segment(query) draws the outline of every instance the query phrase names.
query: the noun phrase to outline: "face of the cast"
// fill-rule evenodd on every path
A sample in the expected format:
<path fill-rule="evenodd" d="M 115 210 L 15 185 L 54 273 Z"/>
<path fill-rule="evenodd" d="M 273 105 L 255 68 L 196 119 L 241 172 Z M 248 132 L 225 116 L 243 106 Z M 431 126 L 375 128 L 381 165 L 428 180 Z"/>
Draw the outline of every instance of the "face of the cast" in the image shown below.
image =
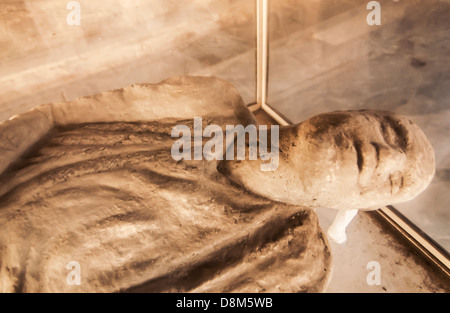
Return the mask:
<path fill-rule="evenodd" d="M 382 111 L 340 111 L 317 115 L 299 124 L 280 129 L 280 162 L 278 170 L 271 173 L 259 173 L 256 164 L 260 160 L 243 162 L 225 161 L 219 165 L 219 170 L 229 175 L 230 179 L 253 191 L 279 201 L 300 205 L 321 206 L 343 209 L 375 209 L 381 206 L 407 201 L 415 197 L 427 187 L 434 175 L 435 161 L 432 147 L 419 127 L 404 116 Z"/>

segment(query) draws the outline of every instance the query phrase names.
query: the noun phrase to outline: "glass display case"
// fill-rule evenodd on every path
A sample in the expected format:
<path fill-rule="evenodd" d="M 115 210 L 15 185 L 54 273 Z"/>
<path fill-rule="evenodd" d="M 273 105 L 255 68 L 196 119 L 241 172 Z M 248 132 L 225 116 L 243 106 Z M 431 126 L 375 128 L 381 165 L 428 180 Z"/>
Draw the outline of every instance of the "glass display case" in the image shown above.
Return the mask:
<path fill-rule="evenodd" d="M 447 56 L 450 50 L 448 30 L 449 4 L 442 1 L 431 1 L 427 2 L 409 1 L 372 2 L 368 1 L 267 1 L 268 49 L 267 101 L 269 112 L 289 123 L 297 123 L 317 114 L 330 111 L 371 109 L 393 111 L 410 117 L 418 123 L 432 143 L 436 154 L 436 175 L 427 190 L 411 201 L 379 210 L 380 213 L 429 255 L 448 273 L 449 259 L 449 201 L 445 191 L 450 187 L 446 175 L 449 160 L 447 136 L 449 107 L 448 90 L 450 67 Z M 322 215 L 334 214 L 323 209 Z"/>
<path fill-rule="evenodd" d="M 373 10 L 365 8 L 369 1 L 341 1 L 330 4 L 326 1 L 278 1 L 269 3 L 269 64 L 268 103 L 293 122 L 299 122 L 321 112 L 340 110 L 374 109 L 394 111 L 409 116 L 420 125 L 432 143 L 436 153 L 437 166 L 435 179 L 427 191 L 411 202 L 399 204 L 396 208 L 448 250 L 450 246 L 448 199 L 445 192 L 450 186 L 445 176 L 449 160 L 447 137 L 449 108 L 448 89 L 450 68 L 448 63 L 449 43 L 448 28 L 449 5 L 441 1 L 429 1 L 425 4 L 414 1 L 390 2 L 380 4 L 381 25 L 368 25 L 366 18 Z"/>
<path fill-rule="evenodd" d="M 450 148 L 448 141 L 450 113 L 450 35 L 449 30 L 450 2 L 441 0 L 420 1 L 416 0 L 390 1 L 347 0 L 339 1 L 317 0 L 206 0 L 168 1 L 158 0 L 102 1 L 8 0 L 0 4 L 1 23 L 0 28 L 0 121 L 5 121 L 43 103 L 65 102 L 138 83 L 156 83 L 177 75 L 214 76 L 229 82 L 236 87 L 244 102 L 255 114 L 260 123 L 287 125 L 301 122 L 317 114 L 330 111 L 371 109 L 392 111 L 409 117 L 421 127 L 435 149 L 436 173 L 430 186 L 416 198 L 408 202 L 370 212 L 361 212 L 349 228 L 349 241 L 341 245 L 331 243 L 335 265 L 328 292 L 448 292 L 450 272 L 449 266 L 450 234 L 449 188 Z M 326 208 L 316 208 L 323 230 L 329 226 L 337 211 Z M 382 283 L 369 284 L 370 262 L 381 265 Z"/>

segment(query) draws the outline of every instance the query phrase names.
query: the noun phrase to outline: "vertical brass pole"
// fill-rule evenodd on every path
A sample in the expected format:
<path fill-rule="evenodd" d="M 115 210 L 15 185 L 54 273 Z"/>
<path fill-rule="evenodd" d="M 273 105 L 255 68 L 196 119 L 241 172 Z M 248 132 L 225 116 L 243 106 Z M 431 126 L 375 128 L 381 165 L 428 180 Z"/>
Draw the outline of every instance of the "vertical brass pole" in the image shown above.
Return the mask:
<path fill-rule="evenodd" d="M 268 53 L 267 55 L 268 44 L 267 40 L 268 36 L 268 0 L 257 0 L 257 10 L 256 14 L 257 18 L 257 52 L 256 50 L 257 58 L 257 105 L 261 108 L 266 104 L 267 88 L 267 65 Z"/>
<path fill-rule="evenodd" d="M 268 76 L 268 0 L 256 0 L 257 2 L 257 107 L 262 109 L 282 126 L 290 124 L 267 104 Z"/>

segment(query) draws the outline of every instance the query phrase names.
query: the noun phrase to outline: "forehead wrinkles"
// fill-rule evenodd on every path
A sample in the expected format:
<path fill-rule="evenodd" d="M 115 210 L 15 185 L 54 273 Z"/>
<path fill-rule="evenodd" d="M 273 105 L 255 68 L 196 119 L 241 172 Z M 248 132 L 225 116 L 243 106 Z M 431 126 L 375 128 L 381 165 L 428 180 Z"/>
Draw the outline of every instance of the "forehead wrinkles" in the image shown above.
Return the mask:
<path fill-rule="evenodd" d="M 383 137 L 387 144 L 396 148 L 400 148 L 401 150 L 406 151 L 410 144 L 410 131 L 404 122 L 411 123 L 409 120 L 404 121 L 393 116 L 386 115 L 388 116 L 381 116 L 379 120 L 380 126 L 380 130 Z"/>
<path fill-rule="evenodd" d="M 379 143 L 385 144 L 395 149 L 399 149 L 405 152 L 412 147 L 414 128 L 410 120 L 385 112 L 368 111 L 362 110 L 360 111 L 332 112 L 318 115 L 308 120 L 303 126 L 302 132 L 306 135 L 307 139 L 333 141 L 337 139 L 338 143 L 342 137 L 350 137 L 354 136 L 361 137 L 366 137 L 367 141 L 376 140 L 374 136 L 378 129 L 381 136 L 384 142 Z"/>
<path fill-rule="evenodd" d="M 347 123 L 351 118 L 350 114 L 334 113 L 328 113 L 322 114 L 311 118 L 305 127 L 306 127 L 307 136 L 310 137 L 316 138 L 328 133 L 333 129 L 339 128 Z"/>

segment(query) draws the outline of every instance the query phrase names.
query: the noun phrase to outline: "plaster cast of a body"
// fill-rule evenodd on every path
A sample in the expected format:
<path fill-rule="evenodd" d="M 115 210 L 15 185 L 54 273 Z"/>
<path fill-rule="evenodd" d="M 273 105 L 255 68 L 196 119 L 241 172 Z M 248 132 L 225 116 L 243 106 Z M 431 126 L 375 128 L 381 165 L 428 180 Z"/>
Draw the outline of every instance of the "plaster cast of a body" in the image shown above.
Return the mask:
<path fill-rule="evenodd" d="M 194 116 L 202 116 L 202 125 L 244 125 L 256 124 L 255 118 L 245 105 L 235 88 L 226 82 L 211 77 L 176 77 L 157 84 L 136 85 L 68 102 L 43 105 L 0 124 L 0 225 L 0 292 L 114 292 L 118 291 L 177 292 L 317 292 L 325 289 L 332 272 L 332 259 L 326 236 L 321 229 L 316 215 L 311 208 L 272 201 L 234 184 L 217 171 L 217 160 L 174 160 L 170 150 L 176 138 L 171 138 L 171 130 L 182 123 L 192 129 Z M 68 261 L 77 261 L 81 269 L 81 285 L 67 285 Z"/>
<path fill-rule="evenodd" d="M 406 117 L 392 112 L 369 110 L 341 111 L 319 114 L 299 124 L 280 128 L 279 151 L 279 168 L 273 172 L 262 172 L 258 170 L 261 160 L 240 162 L 231 160 L 223 161 L 219 166 L 220 171 L 224 173 L 233 181 L 256 193 L 281 202 L 316 207 L 326 207 L 340 210 L 328 231 L 328 235 L 338 243 L 343 243 L 346 239 L 345 229 L 359 209 L 371 210 L 393 204 L 411 200 L 426 188 L 434 175 L 435 161 L 433 148 L 419 127 Z"/>
<path fill-rule="evenodd" d="M 197 116 L 208 116 L 208 123 L 221 125 L 256 124 L 255 117 L 245 106 L 235 89 L 225 82 L 210 78 L 178 77 L 153 85 L 138 85 L 69 102 L 45 105 L 0 124 L 0 168 L 2 172 L 54 127 L 68 128 L 42 151 L 3 177 L 7 183 L 0 185 L 2 265 L 3 290 L 73 290 L 65 284 L 65 262 L 76 254 L 90 280 L 82 285 L 83 290 L 118 290 L 136 285 L 140 277 L 146 277 L 145 290 L 228 290 L 234 285 L 238 291 L 260 290 L 260 283 L 267 290 L 322 290 L 329 275 L 330 255 L 315 216 L 307 207 L 329 207 L 337 209 L 367 209 L 409 200 L 426 188 L 434 172 L 434 157 L 432 148 L 419 128 L 407 119 L 392 113 L 375 111 L 352 111 L 321 114 L 300 124 L 279 128 L 279 165 L 276 171 L 261 172 L 260 160 L 222 161 L 217 164 L 212 161 L 177 162 L 170 157 L 170 140 L 165 139 L 172 126 Z M 197 266 L 204 261 L 218 266 L 218 276 L 205 276 L 205 282 L 192 286 L 192 277 L 198 277 Z M 349 220 L 352 211 L 341 211 L 334 225 L 338 225 Z M 235 267 L 219 263 L 229 256 L 234 257 Z M 246 261 L 239 262 L 241 255 L 233 255 L 234 246 Z M 266 248 L 254 251 L 249 243 Z M 299 273 L 304 276 L 305 282 L 299 285 Z M 268 259 L 275 263 L 266 271 Z M 128 275 L 115 275 L 115 268 Z M 290 216 L 299 210 L 304 215 Z M 176 276 L 190 272 L 193 276 Z M 281 242 L 272 245 L 274 237 Z"/>

